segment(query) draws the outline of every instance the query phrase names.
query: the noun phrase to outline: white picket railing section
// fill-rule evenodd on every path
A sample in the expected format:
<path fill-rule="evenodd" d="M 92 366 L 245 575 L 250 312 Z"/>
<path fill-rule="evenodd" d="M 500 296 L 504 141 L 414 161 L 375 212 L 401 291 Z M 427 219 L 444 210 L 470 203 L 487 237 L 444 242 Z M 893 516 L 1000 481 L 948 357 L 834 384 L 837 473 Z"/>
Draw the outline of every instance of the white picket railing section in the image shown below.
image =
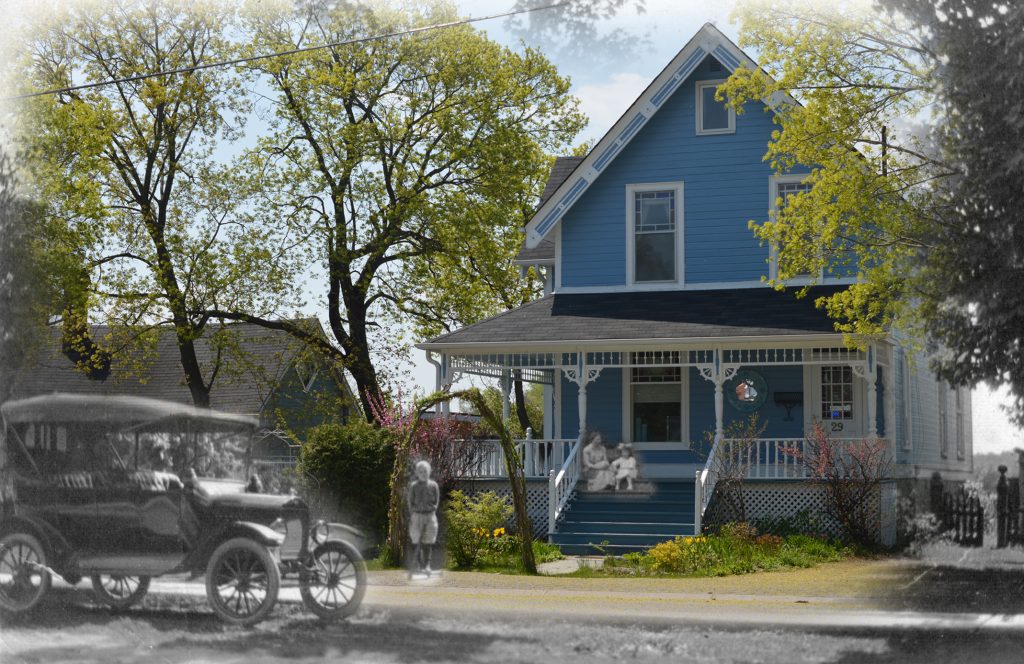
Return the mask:
<path fill-rule="evenodd" d="M 746 441 L 725 438 L 723 454 L 729 454 L 731 445 L 743 444 L 744 448 L 736 452 L 744 458 L 736 460 L 746 467 L 746 478 L 762 480 L 805 480 L 811 476 L 797 454 L 808 453 L 810 443 L 803 438 L 763 438 L 753 441 L 748 445 Z M 834 443 L 849 443 L 862 439 L 848 438 L 831 438 Z"/>
<path fill-rule="evenodd" d="M 522 463 L 525 478 L 529 479 L 548 478 L 552 470 L 560 469 L 564 463 L 576 441 L 576 439 L 538 440 L 529 438 L 516 441 L 516 449 Z M 482 440 L 478 442 L 482 449 L 478 463 L 467 475 L 472 478 L 492 478 L 499 479 L 507 477 L 504 455 L 500 442 L 496 440 Z"/>
<path fill-rule="evenodd" d="M 570 451 L 558 471 L 551 470 L 549 476 L 549 496 L 548 505 L 549 509 L 548 528 L 549 535 L 555 533 L 557 521 L 567 506 L 582 472 L 581 467 L 580 450 L 582 446 L 582 440 L 574 441 Z"/>

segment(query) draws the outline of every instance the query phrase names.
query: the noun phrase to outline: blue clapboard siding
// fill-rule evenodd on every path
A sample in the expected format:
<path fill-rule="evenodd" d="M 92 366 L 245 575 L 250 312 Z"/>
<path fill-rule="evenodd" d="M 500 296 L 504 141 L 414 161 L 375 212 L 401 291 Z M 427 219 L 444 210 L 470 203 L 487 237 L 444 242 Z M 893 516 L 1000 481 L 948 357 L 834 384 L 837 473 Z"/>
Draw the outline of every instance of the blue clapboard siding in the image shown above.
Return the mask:
<path fill-rule="evenodd" d="M 804 416 L 802 403 L 792 408 L 791 420 L 787 419 L 786 408 L 775 404 L 774 398 L 775 392 L 804 392 L 803 369 L 799 366 L 749 367 L 765 379 L 769 391 L 766 401 L 757 414 L 766 427 L 762 437 L 769 438 L 802 437 Z M 697 449 L 704 449 L 704 432 L 715 430 L 714 385 L 702 378 L 695 368 L 690 368 L 690 436 Z M 742 413 L 730 406 L 727 398 L 724 403 L 723 421 L 726 426 L 731 422 L 748 417 L 747 413 Z M 726 383 L 725 389 L 729 389 L 730 383 Z"/>
<path fill-rule="evenodd" d="M 621 440 L 622 426 L 622 370 L 617 368 L 605 368 L 594 382 L 589 383 L 587 390 L 587 422 L 588 429 L 600 432 L 606 442 L 617 442 Z M 578 434 L 578 387 L 563 376 L 561 380 L 561 425 L 563 438 L 575 438 Z"/>
<path fill-rule="evenodd" d="M 563 286 L 613 286 L 626 284 L 626 187 L 630 184 L 683 181 L 684 185 L 684 233 L 685 281 L 690 284 L 756 280 L 767 273 L 768 248 L 760 245 L 747 226 L 750 219 L 767 219 L 771 167 L 762 161 L 773 126 L 771 117 L 760 103 L 749 103 L 737 118 L 735 134 L 697 136 L 695 125 L 695 81 L 725 78 L 726 72 L 709 73 L 706 59 L 598 178 L 561 221 L 561 278 Z"/>

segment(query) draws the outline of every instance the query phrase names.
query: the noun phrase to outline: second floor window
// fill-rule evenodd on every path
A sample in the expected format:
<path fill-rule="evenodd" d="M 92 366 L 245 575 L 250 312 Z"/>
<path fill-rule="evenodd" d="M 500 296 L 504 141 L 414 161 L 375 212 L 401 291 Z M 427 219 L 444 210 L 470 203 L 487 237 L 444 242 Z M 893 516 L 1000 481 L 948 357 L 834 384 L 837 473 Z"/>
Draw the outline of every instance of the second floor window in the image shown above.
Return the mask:
<path fill-rule="evenodd" d="M 677 203 L 674 190 L 655 190 L 634 192 L 634 282 L 676 281 L 676 257 Z"/>

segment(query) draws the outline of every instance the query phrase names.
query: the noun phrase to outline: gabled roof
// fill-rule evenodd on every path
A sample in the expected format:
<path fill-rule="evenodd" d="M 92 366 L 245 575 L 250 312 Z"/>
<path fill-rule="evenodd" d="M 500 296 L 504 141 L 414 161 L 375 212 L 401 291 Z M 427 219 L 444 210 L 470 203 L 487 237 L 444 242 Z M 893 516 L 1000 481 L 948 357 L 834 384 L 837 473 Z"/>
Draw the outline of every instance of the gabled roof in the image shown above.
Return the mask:
<path fill-rule="evenodd" d="M 766 288 L 748 288 L 744 289 L 576 294 L 556 294 L 433 339 L 418 346 L 423 349 L 438 350 L 459 346 L 552 342 L 639 341 L 799 336 L 835 333 L 834 322 L 813 303 L 818 297 L 832 295 L 844 286 L 821 286 L 812 288 L 807 296 L 799 299 L 791 292 L 781 292 Z"/>
<path fill-rule="evenodd" d="M 34 365 L 15 378 L 11 399 L 25 398 L 57 392 L 73 394 L 98 395 L 126 394 L 186 404 L 192 404 L 190 392 L 185 384 L 174 329 L 167 325 L 158 329 L 155 348 L 148 352 L 133 348 L 114 360 L 115 370 L 104 380 L 93 380 L 77 369 L 62 351 L 61 329 L 53 328 Z M 296 361 L 304 346 L 288 333 L 245 323 L 231 323 L 224 326 L 235 336 L 222 355 L 221 366 L 210 394 L 210 408 L 230 413 L 260 414 L 276 384 Z M 210 341 L 210 335 L 220 327 L 210 325 L 195 343 L 197 358 L 204 369 L 204 378 L 208 379 L 208 368 L 214 364 L 216 348 Z M 90 326 L 90 337 L 103 347 L 111 329 L 105 326 Z M 136 375 L 127 375 L 116 368 L 125 362 L 140 368 Z M 320 322 L 312 320 L 319 330 Z"/>
<path fill-rule="evenodd" d="M 525 249 L 537 249 L 552 230 L 573 205 L 658 111 L 686 79 L 707 56 L 714 56 L 730 73 L 741 66 L 756 68 L 756 64 L 735 44 L 710 23 L 706 23 L 687 43 L 597 144 L 588 155 L 542 204 L 526 227 Z"/>
<path fill-rule="evenodd" d="M 540 206 L 544 205 L 548 200 L 584 159 L 582 156 L 559 156 L 555 160 L 540 199 Z M 540 263 L 553 263 L 555 259 L 555 247 L 553 239 L 545 238 L 536 248 L 530 248 L 524 243 L 521 247 L 514 262 L 528 265 Z"/>

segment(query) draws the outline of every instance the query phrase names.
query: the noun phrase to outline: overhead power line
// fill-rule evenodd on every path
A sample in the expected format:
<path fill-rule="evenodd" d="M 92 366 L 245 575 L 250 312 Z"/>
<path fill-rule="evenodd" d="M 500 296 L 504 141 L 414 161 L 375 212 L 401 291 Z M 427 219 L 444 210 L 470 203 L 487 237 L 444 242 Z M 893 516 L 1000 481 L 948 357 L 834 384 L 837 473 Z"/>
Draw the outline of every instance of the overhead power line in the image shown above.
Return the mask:
<path fill-rule="evenodd" d="M 515 10 L 478 17 L 472 17 L 449 22 L 429 25 L 395 32 L 328 43 L 314 46 L 302 47 L 273 53 L 207 63 L 143 74 L 35 92 L 27 93 L 5 98 L 9 101 L 78 91 L 116 84 L 134 82 L 151 78 L 192 72 L 215 68 L 235 65 L 342 46 L 401 37 L 428 31 L 443 29 L 485 21 L 557 8 L 571 4 L 575 0 L 564 0 L 546 5 Z"/>

